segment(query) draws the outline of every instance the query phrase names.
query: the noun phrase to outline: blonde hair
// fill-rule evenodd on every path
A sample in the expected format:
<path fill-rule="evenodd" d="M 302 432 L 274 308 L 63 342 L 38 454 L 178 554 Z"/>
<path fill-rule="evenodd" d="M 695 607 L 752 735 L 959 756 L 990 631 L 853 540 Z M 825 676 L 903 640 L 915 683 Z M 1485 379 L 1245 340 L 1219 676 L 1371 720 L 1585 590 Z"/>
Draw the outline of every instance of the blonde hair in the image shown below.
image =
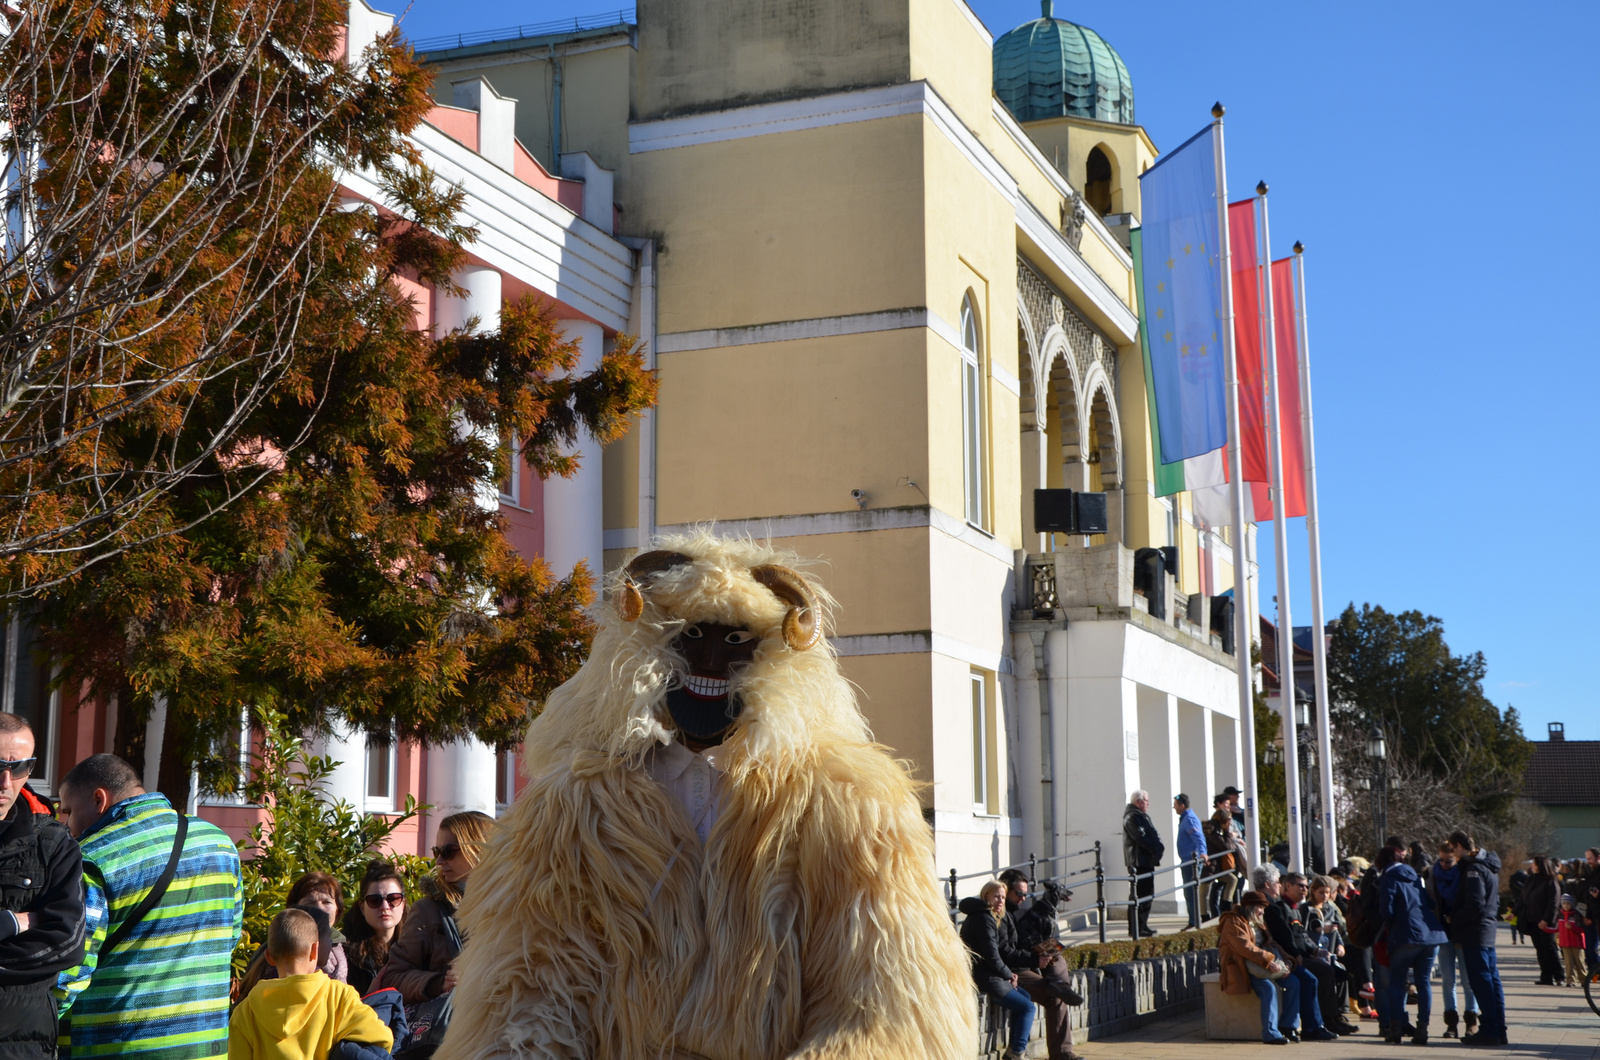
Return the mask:
<path fill-rule="evenodd" d="M 449 831 L 462 851 L 461 855 L 471 869 L 475 869 L 482 859 L 496 822 L 494 818 L 480 811 L 468 810 L 448 815 L 439 822 L 438 831 Z M 456 885 L 448 883 L 436 873 L 433 879 L 452 904 L 458 904 L 462 897 L 461 889 Z"/>
<path fill-rule="evenodd" d="M 992 880 L 985 883 L 980 889 L 979 898 L 987 908 L 990 896 L 998 892 L 1003 892 L 1007 889 L 1006 885 L 996 880 Z M 1003 907 L 1001 911 L 990 910 L 997 922 L 1003 915 Z"/>

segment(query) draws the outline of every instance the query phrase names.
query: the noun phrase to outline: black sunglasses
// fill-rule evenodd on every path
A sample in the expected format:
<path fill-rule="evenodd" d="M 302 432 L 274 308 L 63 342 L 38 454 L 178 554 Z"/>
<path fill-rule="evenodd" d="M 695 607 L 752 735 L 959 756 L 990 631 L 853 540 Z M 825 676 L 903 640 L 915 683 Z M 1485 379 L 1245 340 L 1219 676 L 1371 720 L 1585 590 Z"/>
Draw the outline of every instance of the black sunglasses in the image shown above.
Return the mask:
<path fill-rule="evenodd" d="M 29 776 L 37 761 L 36 756 L 23 759 L 15 760 L 6 760 L 0 759 L 0 772 L 9 772 L 15 779 Z"/>
<path fill-rule="evenodd" d="M 460 855 L 462 851 L 460 846 L 456 844 L 451 844 L 441 847 L 436 845 L 431 849 L 435 860 L 446 860 L 453 859 Z"/>
<path fill-rule="evenodd" d="M 404 901 L 404 896 L 402 892 L 392 892 L 384 894 L 369 894 L 362 897 L 362 902 L 369 908 L 377 910 L 386 906 L 393 907 Z"/>

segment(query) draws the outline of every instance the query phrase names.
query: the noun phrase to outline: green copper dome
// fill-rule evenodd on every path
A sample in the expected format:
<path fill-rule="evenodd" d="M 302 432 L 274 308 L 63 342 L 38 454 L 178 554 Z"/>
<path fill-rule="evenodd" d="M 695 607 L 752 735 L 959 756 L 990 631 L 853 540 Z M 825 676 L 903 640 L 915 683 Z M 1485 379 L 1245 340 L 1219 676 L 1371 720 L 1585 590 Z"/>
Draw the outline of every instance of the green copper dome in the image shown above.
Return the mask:
<path fill-rule="evenodd" d="M 1094 30 L 1052 17 L 1053 0 L 1042 0 L 1042 17 L 1000 36 L 993 45 L 993 77 L 995 93 L 1020 123 L 1053 117 L 1070 116 L 1123 124 L 1134 124 L 1134 99 L 1130 76 L 1120 56 Z"/>

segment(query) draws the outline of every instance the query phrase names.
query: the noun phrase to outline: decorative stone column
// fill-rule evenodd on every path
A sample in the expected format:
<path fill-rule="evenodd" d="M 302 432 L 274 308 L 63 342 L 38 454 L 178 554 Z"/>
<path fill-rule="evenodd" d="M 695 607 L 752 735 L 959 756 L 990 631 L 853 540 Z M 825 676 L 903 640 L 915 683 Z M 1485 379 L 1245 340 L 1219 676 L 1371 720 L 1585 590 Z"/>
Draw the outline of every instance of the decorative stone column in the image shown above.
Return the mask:
<path fill-rule="evenodd" d="M 493 817 L 496 812 L 496 776 L 497 756 L 493 748 L 475 739 L 469 739 L 429 747 L 426 768 L 426 801 L 432 806 L 424 823 L 425 846 L 431 847 L 436 839 L 439 822 L 452 814 L 467 810 L 477 810 Z"/>
<path fill-rule="evenodd" d="M 435 334 L 441 336 L 451 331 L 465 328 L 469 320 L 477 319 L 474 334 L 497 330 L 501 326 L 502 276 L 498 270 L 488 266 L 469 264 L 458 270 L 453 278 L 465 293 L 459 297 L 439 292 L 436 300 L 435 321 Z M 484 509 L 499 511 L 499 485 L 495 481 L 480 482 L 476 490 L 477 501 Z M 493 445 L 499 445 L 499 439 L 484 439 Z"/>
<path fill-rule="evenodd" d="M 352 730 L 342 722 L 336 722 L 329 735 L 315 737 L 308 742 L 308 751 L 313 755 L 330 757 L 338 764 L 321 784 L 323 797 L 330 803 L 342 800 L 358 812 L 364 812 L 366 793 L 366 739 L 364 733 Z"/>
<path fill-rule="evenodd" d="M 571 478 L 554 476 L 544 481 L 545 559 L 557 577 L 567 577 L 579 561 L 585 562 L 598 590 L 603 573 L 603 483 L 601 446 L 585 431 L 580 431 L 576 448 L 568 452 L 580 457 L 580 468 Z M 598 367 L 603 351 L 604 334 L 597 323 L 579 320 L 561 320 L 558 325 L 564 339 L 578 343 L 581 351 L 575 374 L 586 374 Z"/>
<path fill-rule="evenodd" d="M 473 738 L 427 748 L 425 800 L 431 807 L 423 822 L 425 847 L 433 846 L 440 819 L 463 810 L 478 810 L 493 816 L 496 810 L 496 754 L 493 748 Z M 501 323 L 502 277 L 496 268 L 471 263 L 461 268 L 453 279 L 465 292 L 461 298 L 441 293 L 436 304 L 436 334 L 465 326 L 470 319 L 477 318 L 476 332 L 497 330 Z M 498 483 L 485 481 L 478 486 L 479 505 L 492 510 L 499 509 Z"/>

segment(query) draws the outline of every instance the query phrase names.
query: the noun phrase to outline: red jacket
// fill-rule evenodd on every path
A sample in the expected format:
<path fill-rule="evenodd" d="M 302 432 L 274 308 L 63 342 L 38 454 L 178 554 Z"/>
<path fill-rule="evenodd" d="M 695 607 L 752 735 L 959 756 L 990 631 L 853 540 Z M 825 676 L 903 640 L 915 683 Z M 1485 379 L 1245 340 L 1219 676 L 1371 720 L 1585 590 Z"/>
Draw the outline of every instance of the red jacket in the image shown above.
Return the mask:
<path fill-rule="evenodd" d="M 1585 945 L 1585 936 L 1582 918 L 1573 910 L 1562 910 L 1556 920 L 1556 933 L 1559 947 L 1583 949 Z"/>

